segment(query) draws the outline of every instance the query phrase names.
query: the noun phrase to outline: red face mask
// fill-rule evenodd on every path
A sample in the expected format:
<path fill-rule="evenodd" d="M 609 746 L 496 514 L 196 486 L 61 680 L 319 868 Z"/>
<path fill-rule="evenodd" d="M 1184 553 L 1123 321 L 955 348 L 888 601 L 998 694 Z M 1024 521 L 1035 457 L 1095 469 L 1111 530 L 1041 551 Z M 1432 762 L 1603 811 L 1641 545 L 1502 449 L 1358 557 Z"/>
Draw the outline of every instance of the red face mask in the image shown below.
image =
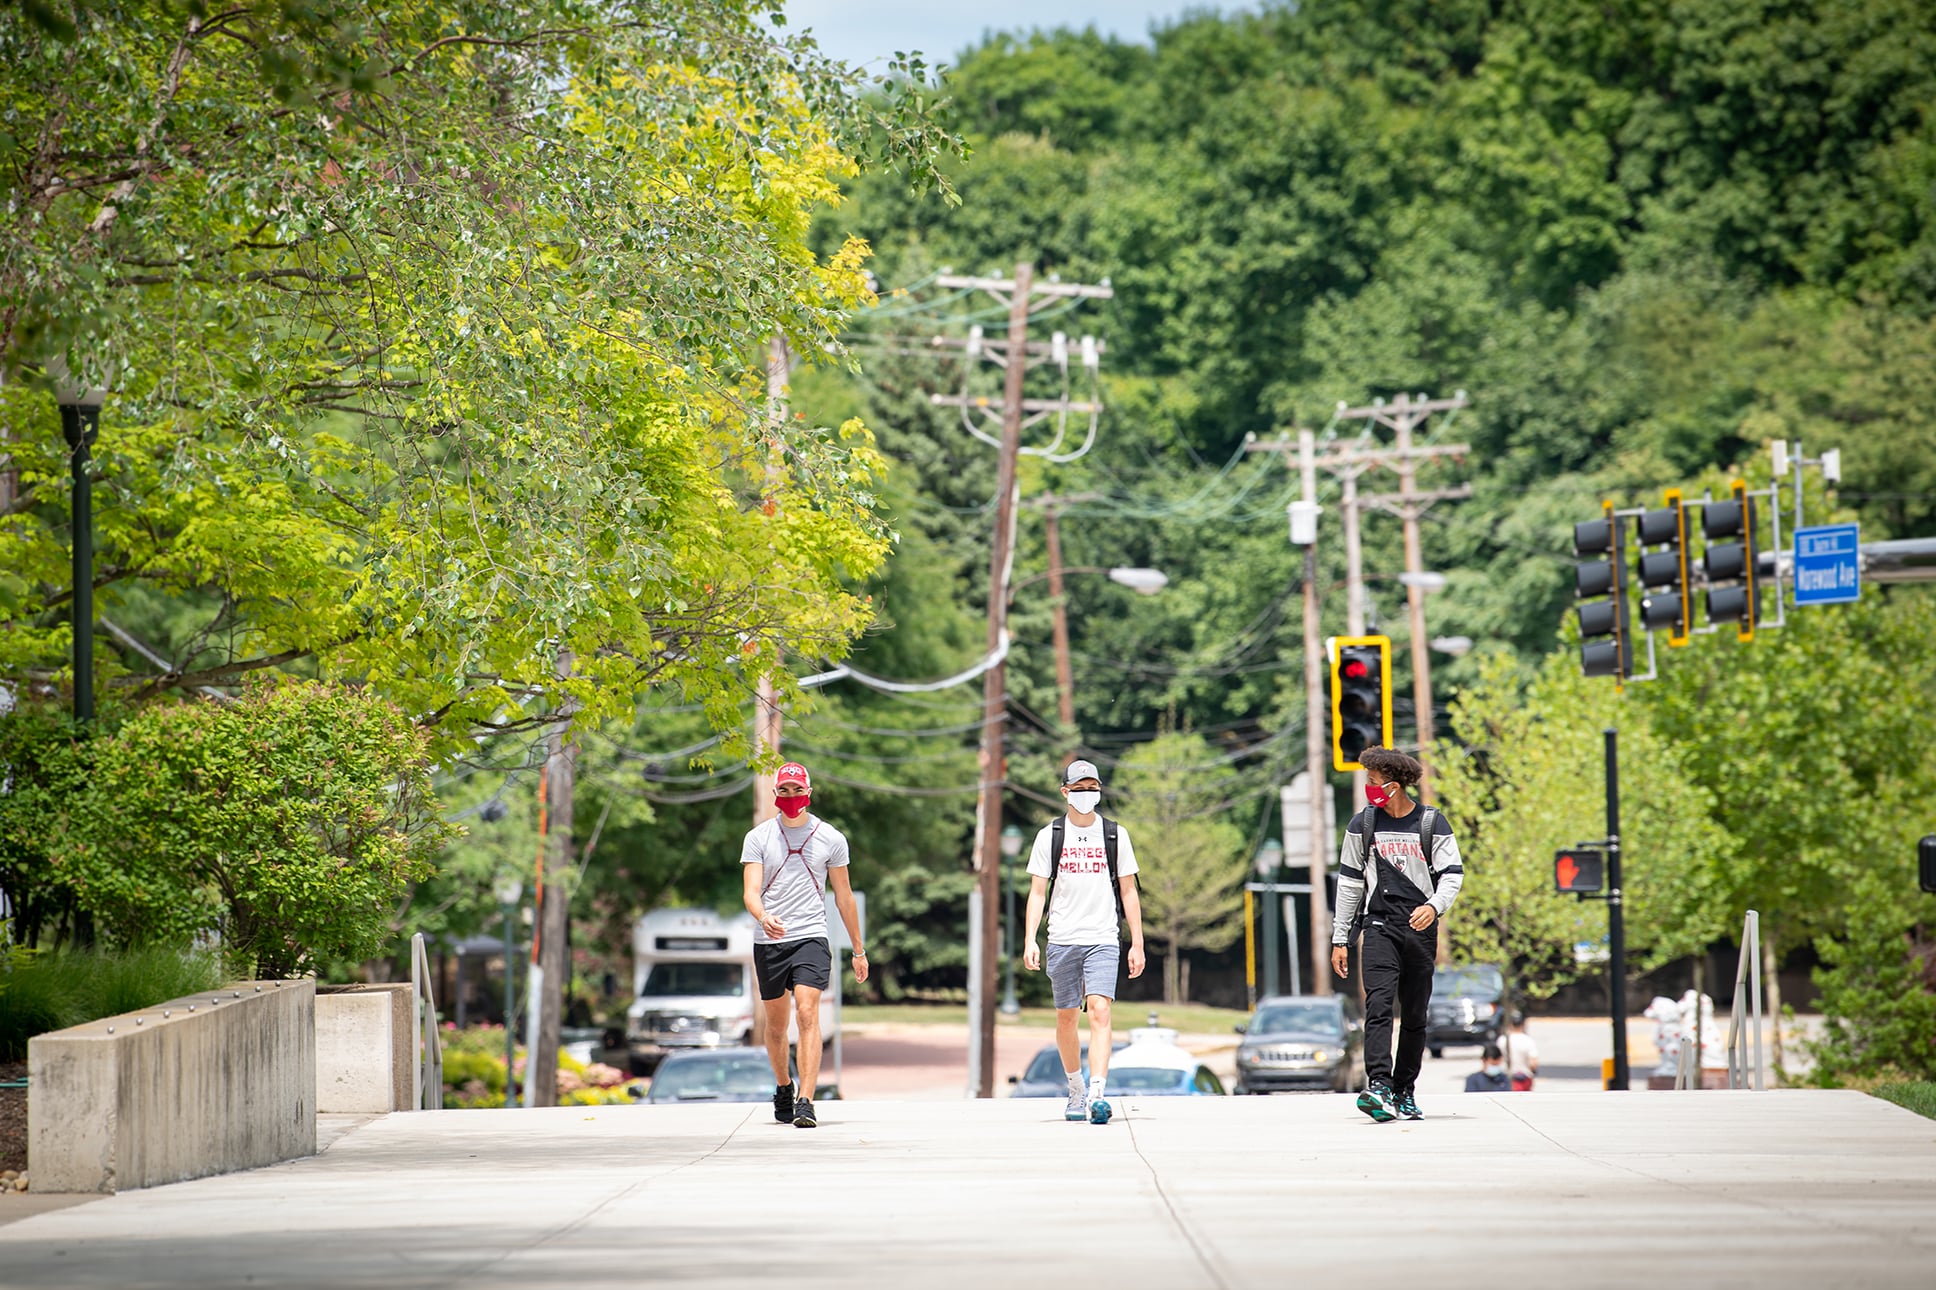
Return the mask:
<path fill-rule="evenodd" d="M 1382 808 L 1388 805 L 1394 794 L 1395 786 L 1374 784 L 1368 782 L 1365 789 L 1367 801 L 1374 807 Z"/>
<path fill-rule="evenodd" d="M 782 815 L 790 819 L 798 816 L 806 812 L 810 804 L 810 795 L 803 795 L 775 798 L 778 808 Z"/>

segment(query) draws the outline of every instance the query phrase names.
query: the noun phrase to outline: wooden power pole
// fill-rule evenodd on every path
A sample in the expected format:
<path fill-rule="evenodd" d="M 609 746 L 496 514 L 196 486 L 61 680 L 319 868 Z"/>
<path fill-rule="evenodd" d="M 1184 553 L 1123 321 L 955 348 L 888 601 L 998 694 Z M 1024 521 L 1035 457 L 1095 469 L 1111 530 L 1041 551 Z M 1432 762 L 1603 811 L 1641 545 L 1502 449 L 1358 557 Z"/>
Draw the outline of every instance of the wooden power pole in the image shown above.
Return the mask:
<path fill-rule="evenodd" d="M 1026 398 L 1024 381 L 1031 359 L 1028 331 L 1031 311 L 1044 302 L 1071 297 L 1105 299 L 1113 294 L 1108 287 L 1035 281 L 1031 263 L 1019 263 L 1012 279 L 941 275 L 936 281 L 940 288 L 982 290 L 1008 306 L 1007 342 L 982 342 L 993 360 L 1005 365 L 997 465 L 996 507 L 988 589 L 988 648 L 991 655 L 999 650 L 1007 630 L 1007 609 L 1019 504 L 1017 471 L 1023 425 L 1056 413 L 1100 411 L 1087 403 Z M 994 1096 L 997 962 L 1000 950 L 1000 841 L 1005 773 L 1003 734 L 1007 702 L 1004 665 L 996 664 L 984 674 L 983 718 L 978 762 L 979 780 L 973 858 L 977 879 L 971 909 L 969 1091 L 983 1099 Z M 968 417 L 992 411 L 990 400 L 963 395 L 933 395 L 934 404 L 961 407 Z"/>

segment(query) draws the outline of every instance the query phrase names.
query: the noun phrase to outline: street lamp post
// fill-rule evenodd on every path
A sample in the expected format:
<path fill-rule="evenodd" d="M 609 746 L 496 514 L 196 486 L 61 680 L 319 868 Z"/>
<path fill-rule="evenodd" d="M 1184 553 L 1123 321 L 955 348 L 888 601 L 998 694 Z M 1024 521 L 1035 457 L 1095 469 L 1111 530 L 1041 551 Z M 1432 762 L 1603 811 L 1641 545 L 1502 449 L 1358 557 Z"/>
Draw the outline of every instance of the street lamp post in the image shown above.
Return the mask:
<path fill-rule="evenodd" d="M 1278 954 L 1280 905 L 1276 891 L 1266 889 L 1263 921 L 1264 923 L 1264 995 L 1269 996 L 1278 994 Z M 1260 847 L 1255 858 L 1256 871 L 1265 884 L 1276 884 L 1285 854 L 1283 844 L 1277 838 L 1266 838 Z"/>
<path fill-rule="evenodd" d="M 505 875 L 496 881 L 494 891 L 503 913 L 503 937 L 505 992 L 504 1022 L 506 1067 L 504 1092 L 506 1108 L 515 1105 L 512 1094 L 515 1056 L 516 1012 L 514 980 L 515 956 L 514 921 L 523 888 L 521 879 Z"/>
<path fill-rule="evenodd" d="M 105 398 L 105 389 L 74 378 L 63 365 L 55 364 L 55 392 L 70 457 L 71 482 L 72 622 L 74 689 L 74 717 L 77 723 L 90 723 L 94 718 L 92 561 L 91 448 L 98 432 L 100 411 Z"/>
<path fill-rule="evenodd" d="M 1015 923 L 1015 885 L 1012 864 L 1020 854 L 1023 838 L 1022 830 L 1012 823 L 1003 828 L 1000 840 L 1001 852 L 1005 859 L 1004 869 L 1005 895 L 1005 980 L 1003 997 L 999 1005 L 999 1012 L 1009 1016 L 1018 1015 L 1020 1010 L 1015 988 L 1015 964 L 1017 953 L 1017 941 Z"/>

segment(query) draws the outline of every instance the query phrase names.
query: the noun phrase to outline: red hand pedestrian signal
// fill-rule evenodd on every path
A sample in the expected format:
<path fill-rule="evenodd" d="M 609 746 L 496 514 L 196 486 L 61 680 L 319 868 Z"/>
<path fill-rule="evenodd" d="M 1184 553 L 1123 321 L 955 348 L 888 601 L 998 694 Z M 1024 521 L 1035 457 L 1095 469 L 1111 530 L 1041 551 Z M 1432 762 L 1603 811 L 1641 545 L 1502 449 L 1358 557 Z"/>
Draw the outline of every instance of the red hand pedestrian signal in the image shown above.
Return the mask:
<path fill-rule="evenodd" d="M 1554 872 L 1555 890 L 1561 893 L 1588 894 L 1600 892 L 1604 885 L 1604 853 L 1595 850 L 1571 849 L 1556 852 Z"/>

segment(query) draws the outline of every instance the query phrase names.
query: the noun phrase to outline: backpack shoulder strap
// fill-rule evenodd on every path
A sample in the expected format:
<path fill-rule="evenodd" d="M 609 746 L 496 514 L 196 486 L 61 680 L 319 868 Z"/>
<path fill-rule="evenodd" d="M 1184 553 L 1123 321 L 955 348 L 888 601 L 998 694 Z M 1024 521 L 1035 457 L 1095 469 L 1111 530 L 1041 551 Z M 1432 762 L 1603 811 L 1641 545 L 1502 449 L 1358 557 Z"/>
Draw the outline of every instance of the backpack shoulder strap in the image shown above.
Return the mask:
<path fill-rule="evenodd" d="M 1111 891 L 1117 909 L 1119 925 L 1126 922 L 1126 914 L 1119 877 L 1119 826 L 1117 821 L 1107 817 L 1101 817 L 1107 873 Z"/>
<path fill-rule="evenodd" d="M 1428 876 L 1432 873 L 1433 849 L 1437 815 L 1435 808 L 1420 803 L 1419 837 L 1421 850 Z"/>
<path fill-rule="evenodd" d="M 1066 817 L 1058 814 L 1050 824 L 1050 873 L 1047 880 L 1048 888 L 1052 889 L 1058 873 L 1066 838 Z"/>

